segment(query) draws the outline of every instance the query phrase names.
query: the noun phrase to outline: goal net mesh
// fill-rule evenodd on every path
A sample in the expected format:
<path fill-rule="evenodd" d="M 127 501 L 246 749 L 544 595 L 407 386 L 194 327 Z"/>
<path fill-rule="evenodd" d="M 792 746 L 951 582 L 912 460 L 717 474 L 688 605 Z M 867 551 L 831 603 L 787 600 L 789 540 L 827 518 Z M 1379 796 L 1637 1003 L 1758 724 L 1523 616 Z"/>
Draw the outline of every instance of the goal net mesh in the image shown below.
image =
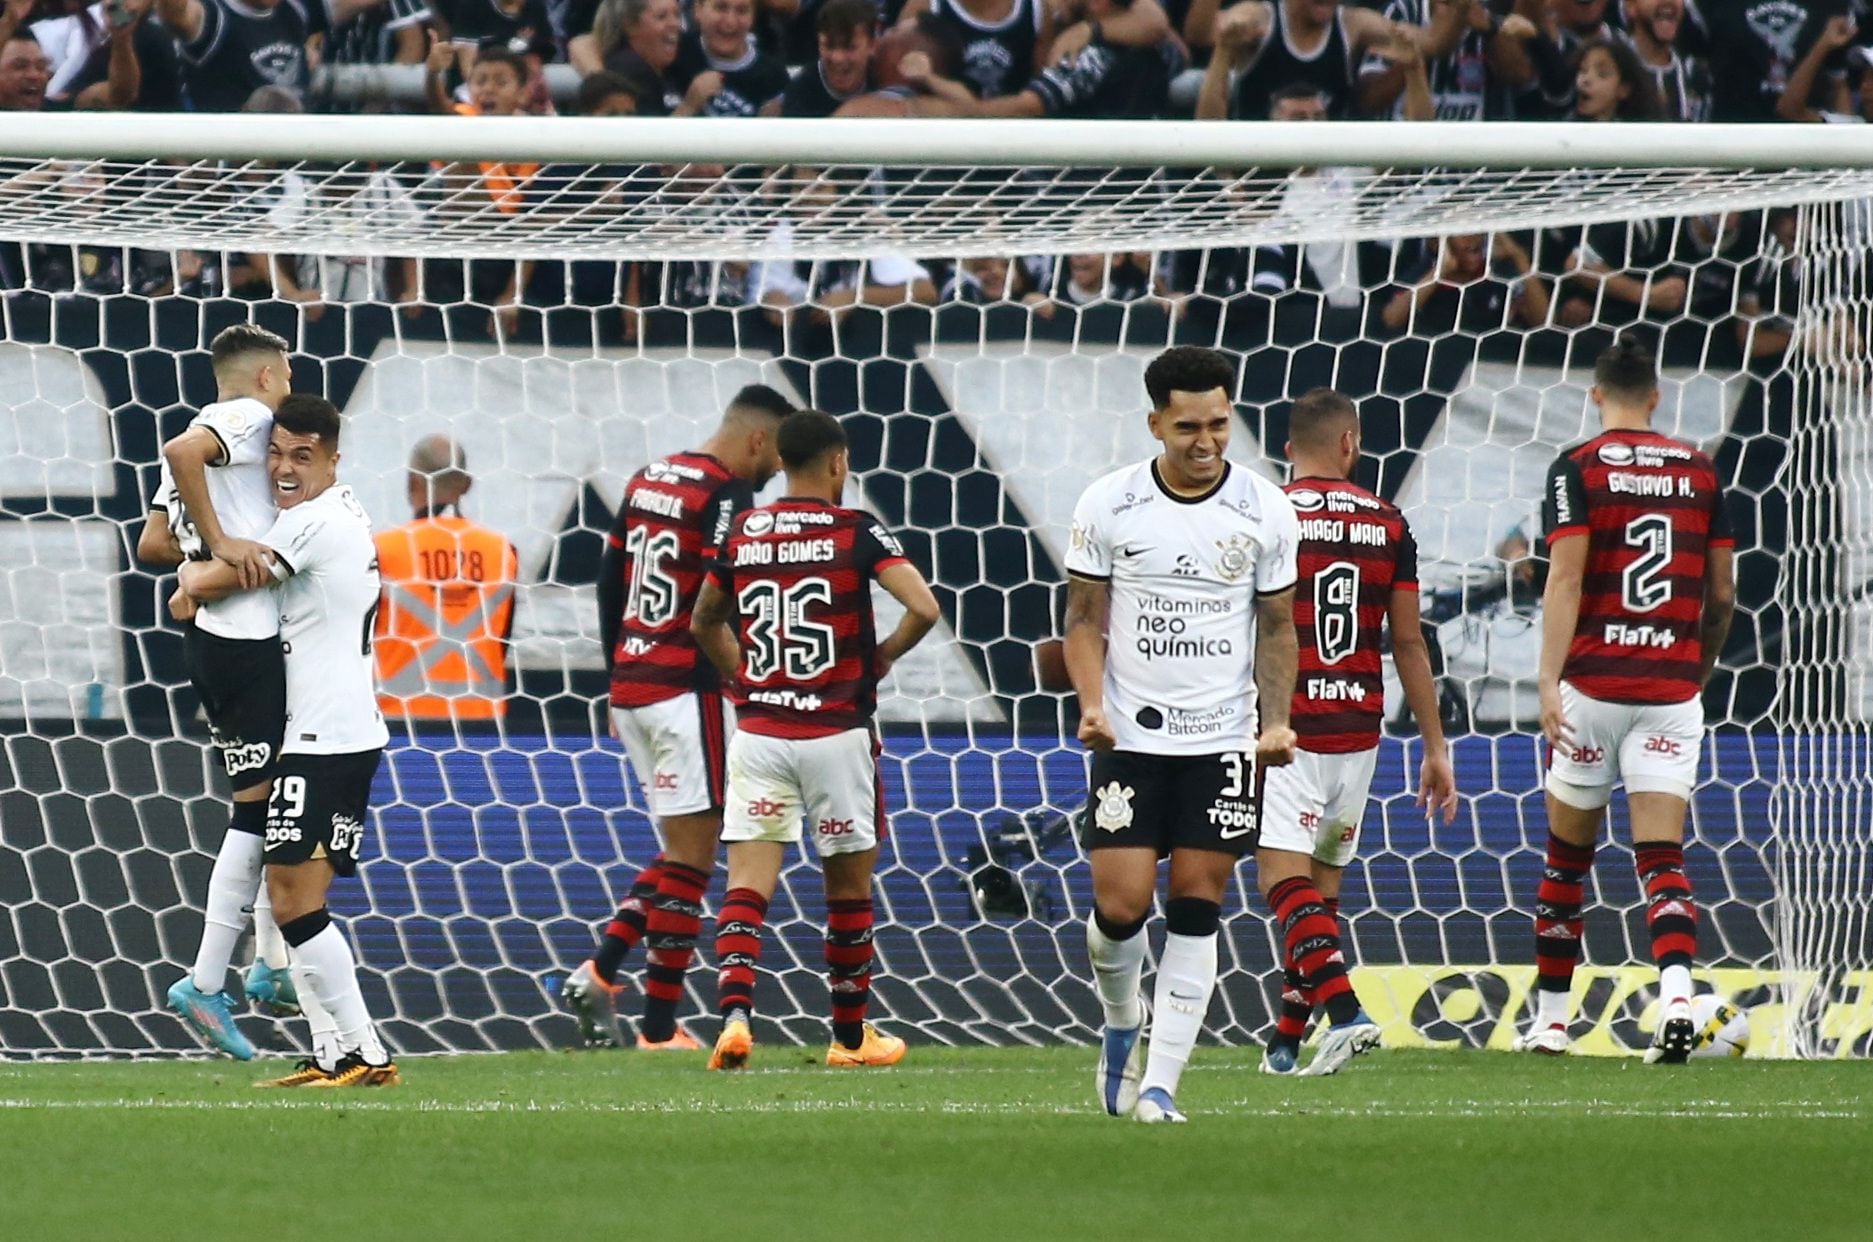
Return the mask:
<path fill-rule="evenodd" d="M 1277 478 L 1290 399 L 1328 383 L 1357 400 L 1364 424 L 1363 480 L 1401 503 L 1421 544 L 1425 613 L 1464 802 L 1455 824 L 1428 823 L 1410 796 L 1419 752 L 1388 669 L 1388 731 L 1343 909 L 1357 985 L 1391 1042 L 1504 1047 L 1529 1015 L 1532 903 L 1545 845 L 1535 691 L 1543 559 L 1536 514 L 1546 464 L 1595 426 L 1587 391 L 1594 355 L 1622 328 L 1657 341 L 1667 382 L 1658 425 L 1713 452 L 1740 532 L 1738 620 L 1705 700 L 1710 727 L 1687 860 L 1702 912 L 1699 983 L 1751 1010 L 1758 1052 L 1867 1052 L 1873 672 L 1873 417 L 1867 173 L 1697 170 L 1083 170 L 372 165 L 0 159 L 0 714 L 8 723 L 0 787 L 0 1052 L 10 1055 L 173 1053 L 194 1046 L 159 1000 L 193 955 L 210 864 L 227 816 L 161 579 L 133 557 L 161 446 L 213 395 L 205 345 L 222 326 L 251 318 L 292 341 L 296 387 L 329 395 L 346 413 L 342 472 L 382 530 L 409 521 L 406 462 L 423 436 L 453 437 L 474 480 L 465 513 L 510 538 L 520 557 L 504 716 L 396 723 L 359 879 L 334 890 L 388 1037 L 405 1052 L 566 1045 L 574 1034 L 555 992 L 657 844 L 604 716 L 595 591 L 601 545 L 628 476 L 652 457 L 699 444 L 734 390 L 758 380 L 843 418 L 853 441 L 855 502 L 897 529 L 937 588 L 945 620 L 885 685 L 880 711 L 891 836 L 880 860 L 877 1015 L 895 1030 L 956 1044 L 1085 1040 L 1098 1023 L 1081 940 L 1090 884 L 1071 828 L 1086 791 L 1070 699 L 1041 678 L 1035 649 L 1057 634 L 1068 513 L 1092 478 L 1151 452 L 1141 371 L 1169 343 L 1211 344 L 1241 361 L 1233 458 Z M 1591 883 L 1577 1032 L 1587 1052 L 1643 1047 L 1655 1007 L 1644 911 L 1618 804 Z M 796 859 L 774 901 L 758 996 L 761 1039 L 819 1041 L 825 1013 L 818 870 Z M 1270 1029 L 1278 947 L 1245 867 L 1230 901 L 1213 1035 L 1248 1042 Z M 243 1017 L 261 1047 L 295 1047 L 297 1025 Z M 706 935 L 685 1016 L 713 1007 Z"/>

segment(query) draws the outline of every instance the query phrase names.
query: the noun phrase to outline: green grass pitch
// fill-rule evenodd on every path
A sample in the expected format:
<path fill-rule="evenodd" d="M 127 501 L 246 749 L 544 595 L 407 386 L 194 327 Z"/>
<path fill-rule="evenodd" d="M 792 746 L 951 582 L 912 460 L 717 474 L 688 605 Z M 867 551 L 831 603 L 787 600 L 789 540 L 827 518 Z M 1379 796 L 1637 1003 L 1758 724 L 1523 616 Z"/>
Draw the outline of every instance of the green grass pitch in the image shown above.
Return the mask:
<path fill-rule="evenodd" d="M 826 1071 L 806 1049 L 759 1047 L 755 1069 L 733 1077 L 705 1073 L 701 1056 L 628 1052 L 536 1053 L 405 1060 L 405 1086 L 369 1092 L 258 1092 L 250 1084 L 284 1062 L 0 1064 L 0 1239 L 60 1239 L 532 1239 L 961 1240 L 965 1242 L 1169 1238 L 1526 1240 L 1622 1238 L 1873 1239 L 1873 1063 L 1700 1062 L 1669 1068 L 1611 1059 L 1546 1060 L 1495 1053 L 1377 1052 L 1318 1082 L 1258 1075 L 1254 1049 L 1201 1048 L 1180 1094 L 1190 1125 L 1148 1128 L 1094 1111 L 1089 1049 L 914 1049 L 903 1066 L 883 1071 Z"/>

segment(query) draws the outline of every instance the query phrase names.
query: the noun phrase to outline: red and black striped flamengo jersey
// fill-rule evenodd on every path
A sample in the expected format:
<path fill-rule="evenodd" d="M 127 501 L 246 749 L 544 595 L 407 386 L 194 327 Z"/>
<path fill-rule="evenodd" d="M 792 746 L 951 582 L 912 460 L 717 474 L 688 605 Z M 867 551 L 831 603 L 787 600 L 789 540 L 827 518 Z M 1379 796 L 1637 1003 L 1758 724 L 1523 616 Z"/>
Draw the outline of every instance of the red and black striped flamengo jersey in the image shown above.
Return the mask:
<path fill-rule="evenodd" d="M 1378 745 L 1384 705 L 1380 641 L 1394 590 L 1417 590 L 1417 545 L 1400 510 L 1349 480 L 1309 477 L 1296 480 L 1284 488 L 1300 519 L 1294 620 L 1300 645 L 1291 721 L 1302 749 L 1319 753 L 1350 753 Z"/>
<path fill-rule="evenodd" d="M 751 488 L 712 455 L 683 451 L 647 465 L 628 481 L 617 521 L 608 539 L 613 560 L 621 557 L 621 583 L 607 584 L 617 613 L 612 648 L 611 703 L 619 708 L 645 706 L 718 685 L 713 666 L 699 654 L 690 632 L 692 610 L 705 575 L 726 538 L 734 517 L 752 506 Z"/>
<path fill-rule="evenodd" d="M 1580 534 L 1590 540 L 1579 617 L 1561 677 L 1582 693 L 1603 701 L 1632 704 L 1684 702 L 1699 695 L 1702 651 L 1700 629 L 1708 549 L 1733 544 L 1717 473 L 1709 457 L 1696 448 L 1649 430 L 1607 432 L 1561 454 L 1550 469 L 1544 501 L 1544 530 L 1549 541 Z"/>
<path fill-rule="evenodd" d="M 816 500 L 789 498 L 740 516 L 711 575 L 734 602 L 744 662 L 731 691 L 740 727 L 754 733 L 787 738 L 816 738 L 871 725 L 876 706 L 875 632 L 870 584 L 882 570 L 906 560 L 898 540 L 867 514 Z"/>

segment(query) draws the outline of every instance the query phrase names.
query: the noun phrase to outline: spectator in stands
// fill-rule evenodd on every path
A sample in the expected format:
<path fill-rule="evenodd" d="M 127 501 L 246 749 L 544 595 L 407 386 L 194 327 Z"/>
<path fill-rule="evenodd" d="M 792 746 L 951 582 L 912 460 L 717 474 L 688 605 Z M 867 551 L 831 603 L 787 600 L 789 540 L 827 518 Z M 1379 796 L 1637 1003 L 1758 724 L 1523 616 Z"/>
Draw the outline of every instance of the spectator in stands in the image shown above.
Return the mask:
<path fill-rule="evenodd" d="M 1750 363 L 1781 357 L 1793 339 L 1795 313 L 1800 301 L 1796 283 L 1799 270 L 1795 248 L 1796 212 L 1780 208 L 1770 214 L 1757 259 L 1742 272 L 1737 291 L 1737 316 L 1734 326 L 1739 348 Z"/>
<path fill-rule="evenodd" d="M 306 318 L 318 320 L 324 309 L 316 280 L 302 284 L 302 259 L 287 255 L 230 253 L 224 258 L 228 292 L 254 298 L 274 298 L 302 305 Z M 264 215 L 270 228 L 286 232 L 302 226 L 311 211 L 312 186 L 297 168 L 277 169 L 266 163 L 247 171 L 255 190 L 245 205 L 251 210 Z M 255 88 L 240 110 L 246 113 L 296 115 L 305 112 L 298 93 L 276 84 Z"/>
<path fill-rule="evenodd" d="M 1512 114 L 1512 94 L 1532 82 L 1535 72 L 1520 49 L 1519 39 L 1535 32 L 1533 24 L 1518 14 L 1499 20 L 1481 0 L 1391 0 L 1384 13 L 1398 28 L 1423 27 L 1421 56 L 1414 58 L 1406 41 L 1393 40 L 1391 57 L 1381 52 L 1365 58 L 1356 88 L 1360 112 L 1371 114 L 1390 113 L 1398 119 L 1409 119 L 1407 91 L 1415 60 L 1427 70 L 1431 119 L 1468 121 L 1501 118 Z"/>
<path fill-rule="evenodd" d="M 1046 301 L 1046 295 L 1036 287 L 1046 278 L 1045 260 L 983 257 L 963 259 L 956 264 L 942 285 L 939 296 L 943 302 L 956 301 L 980 305 L 1007 302 L 1035 305 Z"/>
<path fill-rule="evenodd" d="M 426 59 L 431 11 L 426 0 L 367 0 L 367 7 L 334 27 L 324 46 L 323 61 L 335 65 L 422 64 Z"/>
<path fill-rule="evenodd" d="M 1731 0 L 1708 11 L 1712 43 L 1715 119 L 1722 121 L 1767 121 L 1777 119 L 1785 88 L 1802 59 L 1819 41 L 1831 15 L 1840 13 L 1842 6 L 1832 0 Z M 1791 110 L 1802 110 L 1818 101 L 1819 111 L 1846 114 L 1852 111 L 1847 94 L 1847 65 L 1843 49 L 1825 58 L 1809 97 L 1790 101 Z"/>
<path fill-rule="evenodd" d="M 1108 254 L 1095 252 L 1070 255 L 1056 264 L 1051 287 L 1051 297 L 1055 303 L 1069 307 L 1082 307 L 1104 302 L 1133 302 L 1154 293 L 1153 256 L 1149 254 Z"/>
<path fill-rule="evenodd" d="M 1663 115 L 1653 76 L 1630 44 L 1620 39 L 1607 39 L 1590 44 L 1582 50 L 1576 75 L 1573 119 L 1585 121 L 1650 121 L 1662 119 Z"/>
<path fill-rule="evenodd" d="M 924 16 L 954 39 L 960 51 L 955 76 L 979 98 L 1001 98 L 1018 92 L 1047 64 L 1055 33 L 1054 17 L 1046 0 L 906 0 L 898 17 L 899 26 L 914 26 Z M 1170 33 L 1167 24 L 1159 38 Z"/>
<path fill-rule="evenodd" d="M 507 657 L 513 619 L 518 556 L 505 536 L 464 517 L 460 506 L 473 485 L 462 449 L 445 436 L 433 435 L 420 440 L 412 450 L 406 483 L 412 521 L 374 536 L 385 591 L 373 643 L 378 667 L 379 705 L 386 718 L 444 722 L 496 720 L 505 715 L 508 678 Z"/>
<path fill-rule="evenodd" d="M 694 9 L 696 29 L 682 36 L 674 72 L 689 83 L 674 114 L 680 116 L 758 116 L 769 103 L 780 100 L 789 83 L 788 69 L 780 60 L 761 51 L 753 38 L 754 0 L 696 0 Z"/>
<path fill-rule="evenodd" d="M 546 0 L 429 0 L 432 20 L 458 50 L 458 66 L 464 75 L 470 73 L 480 50 L 499 46 L 541 64 L 557 57 L 558 47 Z"/>
<path fill-rule="evenodd" d="M 1182 48 L 1173 37 L 1143 48 L 1108 43 L 1102 32 L 1107 21 L 1129 8 L 1134 0 L 1065 0 L 1073 23 L 1088 22 L 1087 41 L 1038 75 L 1016 94 L 981 100 L 962 82 L 934 73 L 928 56 L 922 52 L 907 53 L 898 65 L 906 80 L 926 93 L 918 99 L 906 101 L 906 115 L 1004 117 L 1146 118 L 1161 115 L 1167 104 L 1170 82 L 1185 64 Z"/>
<path fill-rule="evenodd" d="M 682 103 L 689 84 L 677 63 L 683 29 L 683 16 L 677 0 L 603 0 L 597 7 L 589 33 L 577 35 L 569 41 L 568 57 L 581 74 L 607 68 L 633 80 L 641 78 L 659 83 L 656 98 L 640 101 L 641 115 L 669 115 Z"/>
<path fill-rule="evenodd" d="M 16 25 L 0 39 L 0 111 L 39 111 L 45 109 L 47 88 L 51 80 L 52 64 L 30 31 Z"/>
<path fill-rule="evenodd" d="M 1666 120 L 1685 122 L 1701 122 L 1710 120 L 1713 88 L 1709 66 L 1703 58 L 1679 51 L 1677 43 L 1684 26 L 1685 0 L 1625 0 L 1624 10 L 1627 26 L 1626 39 L 1652 74 Z"/>
<path fill-rule="evenodd" d="M 426 88 L 432 112 L 468 116 L 525 115 L 529 67 L 523 57 L 504 47 L 481 48 L 468 78 L 469 103 L 453 104 L 445 86 L 445 75 L 456 51 L 451 45 L 436 40 L 426 64 Z M 526 209 L 528 186 L 541 169 L 537 163 L 508 161 L 450 165 L 435 170 L 432 179 L 441 196 L 435 208 L 444 214 L 474 213 L 492 207 L 503 214 L 517 214 Z M 534 270 L 532 261 L 469 261 L 463 277 L 461 264 L 453 262 L 431 264 L 429 283 L 444 291 L 462 284 L 469 299 L 493 308 L 489 329 L 497 335 L 512 334 L 518 325 L 522 296 Z"/>
<path fill-rule="evenodd" d="M 180 76 L 173 37 L 158 23 L 146 22 L 153 0 L 102 0 L 88 5 L 81 0 L 50 0 L 46 10 L 53 15 L 31 22 L 31 31 L 52 64 L 52 77 L 47 89 L 48 106 L 173 111 L 180 107 Z"/>
<path fill-rule="evenodd" d="M 1413 39 L 1423 48 L 1426 32 L 1414 27 L 1398 27 L 1374 10 L 1329 0 L 1245 0 L 1217 16 L 1217 0 L 1195 0 L 1186 19 L 1185 32 L 1190 44 L 1216 48 L 1197 108 L 1198 119 L 1258 119 L 1268 116 L 1275 91 L 1291 86 L 1308 85 L 1325 100 L 1329 116 L 1339 118 L 1355 111 L 1355 72 L 1368 54 L 1396 46 L 1400 39 Z"/>
<path fill-rule="evenodd" d="M 239 111 L 258 87 L 277 84 L 303 97 L 310 81 L 309 45 L 327 33 L 328 9 L 321 0 L 156 0 L 157 15 L 177 38 L 186 92 L 192 106 L 199 111 L 226 112 Z M 337 4 L 340 19 L 350 17 L 355 0 Z"/>
<path fill-rule="evenodd" d="M 1847 73 L 1839 67 L 1848 64 L 1846 54 L 1860 33 L 1853 17 L 1838 15 L 1828 19 L 1810 47 L 1794 66 L 1777 100 L 1776 111 L 1779 119 L 1799 123 L 1854 119 L 1851 107 L 1851 94 L 1847 87 Z M 1853 58 L 1864 71 L 1870 62 L 1863 56 Z M 1873 84 L 1873 80 L 1862 79 L 1863 93 Z M 1814 101 L 1821 98 L 1826 106 L 1816 107 Z"/>
<path fill-rule="evenodd" d="M 1442 238 L 1436 249 L 1410 274 L 1381 310 L 1381 323 L 1391 332 L 1409 331 L 1417 336 L 1436 337 L 1458 330 L 1472 337 L 1514 326 L 1532 328 L 1546 325 L 1550 308 L 1549 288 L 1535 271 L 1528 251 L 1509 232 L 1490 236 L 1478 233 Z"/>
<path fill-rule="evenodd" d="M 873 89 L 871 66 L 877 9 L 874 0 L 826 0 L 817 13 L 817 61 L 794 76 L 779 100 L 770 102 L 765 109 L 770 115 L 823 118 L 832 116 L 841 104 Z"/>

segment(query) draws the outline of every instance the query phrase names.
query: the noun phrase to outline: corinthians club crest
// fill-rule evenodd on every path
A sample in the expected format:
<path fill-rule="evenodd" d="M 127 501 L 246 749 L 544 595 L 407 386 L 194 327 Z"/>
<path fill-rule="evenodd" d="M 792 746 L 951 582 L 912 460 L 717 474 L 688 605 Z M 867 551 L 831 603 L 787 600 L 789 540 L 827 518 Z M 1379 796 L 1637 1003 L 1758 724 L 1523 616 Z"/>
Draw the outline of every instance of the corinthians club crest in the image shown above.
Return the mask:
<path fill-rule="evenodd" d="M 1218 541 L 1217 546 L 1220 553 L 1217 563 L 1217 573 L 1226 581 L 1234 582 L 1241 578 L 1250 568 L 1254 541 L 1248 534 L 1237 533 L 1226 542 Z"/>
<path fill-rule="evenodd" d="M 1117 781 L 1112 781 L 1097 792 L 1097 801 L 1094 813 L 1094 820 L 1097 827 L 1108 832 L 1118 832 L 1133 824 L 1134 814 L 1132 800 L 1136 794 L 1134 788 L 1120 785 Z"/>

